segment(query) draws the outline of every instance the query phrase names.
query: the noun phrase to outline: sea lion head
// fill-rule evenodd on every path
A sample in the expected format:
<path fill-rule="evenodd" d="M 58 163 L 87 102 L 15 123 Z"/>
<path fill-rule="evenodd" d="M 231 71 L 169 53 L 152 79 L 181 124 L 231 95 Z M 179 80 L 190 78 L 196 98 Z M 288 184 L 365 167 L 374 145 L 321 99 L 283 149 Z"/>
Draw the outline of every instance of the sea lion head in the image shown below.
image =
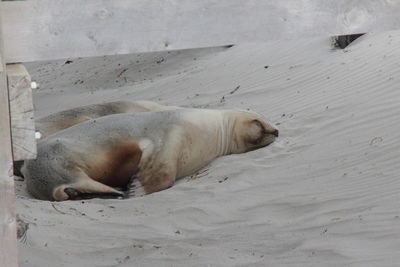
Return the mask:
<path fill-rule="evenodd" d="M 231 153 L 241 153 L 257 149 L 268 145 L 275 141 L 279 134 L 278 129 L 267 121 L 263 116 L 257 113 L 250 111 L 244 111 L 240 110 L 231 112 L 230 117 L 229 115 L 232 129 L 232 149 Z"/>

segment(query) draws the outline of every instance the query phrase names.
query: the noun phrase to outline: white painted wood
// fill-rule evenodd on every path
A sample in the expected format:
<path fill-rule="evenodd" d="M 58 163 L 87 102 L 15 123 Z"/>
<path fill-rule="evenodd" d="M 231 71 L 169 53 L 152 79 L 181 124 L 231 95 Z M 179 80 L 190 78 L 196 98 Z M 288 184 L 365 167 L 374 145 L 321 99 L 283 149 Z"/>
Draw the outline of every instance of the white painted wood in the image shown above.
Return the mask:
<path fill-rule="evenodd" d="M 6 82 L 6 77 L 3 64 L 0 68 L 0 266 L 14 267 L 18 266 L 16 238 L 15 202 L 13 171 L 13 165 L 11 145 L 8 92 Z M 1 20 L 0 22 L 0 62 L 5 62 L 1 60 L 3 48 L 2 48 L 1 27 Z"/>
<path fill-rule="evenodd" d="M 31 78 L 25 67 L 21 64 L 7 64 L 6 69 L 8 83 L 10 104 L 11 120 L 11 129 L 13 153 L 14 160 L 19 160 L 32 159 L 36 157 L 36 146 L 35 131 L 33 107 L 32 99 Z"/>
<path fill-rule="evenodd" d="M 34 0 L 24 1 L 1 2 L 3 13 L 6 59 L 7 63 L 55 59 L 122 54 L 227 45 L 232 44 L 287 39 L 319 35 L 332 35 L 387 30 L 400 28 L 400 2 L 391 0 L 259 0 L 246 1 L 240 0 L 134 0 Z"/>

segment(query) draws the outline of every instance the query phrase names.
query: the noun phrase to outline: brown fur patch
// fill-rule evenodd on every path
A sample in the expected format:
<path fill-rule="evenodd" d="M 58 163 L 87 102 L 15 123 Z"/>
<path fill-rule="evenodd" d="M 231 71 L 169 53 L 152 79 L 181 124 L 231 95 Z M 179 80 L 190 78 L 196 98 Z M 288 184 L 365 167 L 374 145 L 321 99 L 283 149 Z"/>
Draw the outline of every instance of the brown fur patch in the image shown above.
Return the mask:
<path fill-rule="evenodd" d="M 68 128 L 81 123 L 87 121 L 91 119 L 90 117 L 78 117 L 73 120 L 69 121 L 62 126 L 64 127 L 60 130 Z"/>
<path fill-rule="evenodd" d="M 117 144 L 105 153 L 105 157 L 101 160 L 99 164 L 96 164 L 85 169 L 87 175 L 91 178 L 99 182 L 110 186 L 117 187 L 121 187 L 125 186 L 129 183 L 132 176 L 134 174 L 138 171 L 138 167 L 142 154 L 142 152 L 137 142 L 132 140 L 133 141 L 125 141 Z"/>
<path fill-rule="evenodd" d="M 45 134 L 41 137 L 41 139 L 55 133 L 73 126 L 86 121 L 90 120 L 92 118 L 86 117 L 81 117 L 77 118 L 71 119 L 68 118 L 63 121 L 63 120 L 56 122 L 51 122 L 50 127 L 46 127 L 47 129 L 41 134 Z M 44 122 L 46 126 L 46 124 L 49 122 Z"/>

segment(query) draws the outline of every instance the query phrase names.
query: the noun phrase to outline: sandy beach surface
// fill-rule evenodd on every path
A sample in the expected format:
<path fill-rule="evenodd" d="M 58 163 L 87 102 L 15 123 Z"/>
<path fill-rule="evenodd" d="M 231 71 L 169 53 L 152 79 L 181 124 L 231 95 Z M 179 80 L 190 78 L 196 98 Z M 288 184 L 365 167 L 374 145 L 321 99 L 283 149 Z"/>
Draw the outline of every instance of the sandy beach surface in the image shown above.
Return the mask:
<path fill-rule="evenodd" d="M 221 157 L 194 175 L 180 180 L 172 188 L 147 196 L 123 200 L 101 200 L 51 202 L 32 199 L 25 191 L 23 182 L 17 181 L 17 214 L 30 225 L 25 240 L 19 243 L 20 263 L 21 267 L 64 266 L 85 267 L 94 266 L 319 266 L 399 266 L 400 255 L 400 31 L 364 35 L 345 49 L 333 49 L 329 37 L 255 44 L 245 44 L 229 47 L 86 59 L 77 59 L 27 64 L 29 71 L 40 86 L 33 96 L 38 117 L 57 111 L 87 104 L 115 100 L 149 100 L 165 104 L 204 108 L 249 108 L 262 114 L 279 127 L 280 137 L 273 145 L 252 152 Z"/>

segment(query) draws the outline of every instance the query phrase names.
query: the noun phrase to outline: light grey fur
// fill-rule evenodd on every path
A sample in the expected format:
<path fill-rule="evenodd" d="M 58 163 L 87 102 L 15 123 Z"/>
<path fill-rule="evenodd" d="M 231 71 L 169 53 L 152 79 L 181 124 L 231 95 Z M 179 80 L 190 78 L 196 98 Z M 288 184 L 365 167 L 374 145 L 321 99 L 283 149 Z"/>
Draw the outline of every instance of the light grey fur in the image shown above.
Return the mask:
<path fill-rule="evenodd" d="M 48 199 L 53 193 L 54 188 L 62 184 L 74 182 L 76 178 L 74 166 L 75 158 L 85 159 L 93 154 L 98 153 L 114 143 L 131 138 L 137 139 L 145 136 L 160 143 L 170 125 L 176 121 L 176 117 L 172 113 L 162 117 L 157 116 L 157 112 L 151 112 L 140 114 L 117 114 L 105 116 L 82 123 L 56 133 L 38 142 L 37 159 L 33 160 L 25 161 L 22 171 L 26 180 L 28 192 L 37 198 L 42 199 Z M 150 130 L 157 129 L 157 132 Z"/>
<path fill-rule="evenodd" d="M 162 105 L 149 101 L 136 101 L 132 102 L 128 101 L 114 101 L 98 104 L 93 104 L 74 108 L 62 111 L 40 118 L 35 121 L 35 128 L 41 135 L 40 139 L 46 138 L 48 136 L 57 132 L 88 120 L 114 114 L 118 114 L 129 113 L 131 114 L 152 111 L 178 109 L 180 107 Z M 14 161 L 14 174 L 23 177 L 21 170 L 24 161 Z"/>

